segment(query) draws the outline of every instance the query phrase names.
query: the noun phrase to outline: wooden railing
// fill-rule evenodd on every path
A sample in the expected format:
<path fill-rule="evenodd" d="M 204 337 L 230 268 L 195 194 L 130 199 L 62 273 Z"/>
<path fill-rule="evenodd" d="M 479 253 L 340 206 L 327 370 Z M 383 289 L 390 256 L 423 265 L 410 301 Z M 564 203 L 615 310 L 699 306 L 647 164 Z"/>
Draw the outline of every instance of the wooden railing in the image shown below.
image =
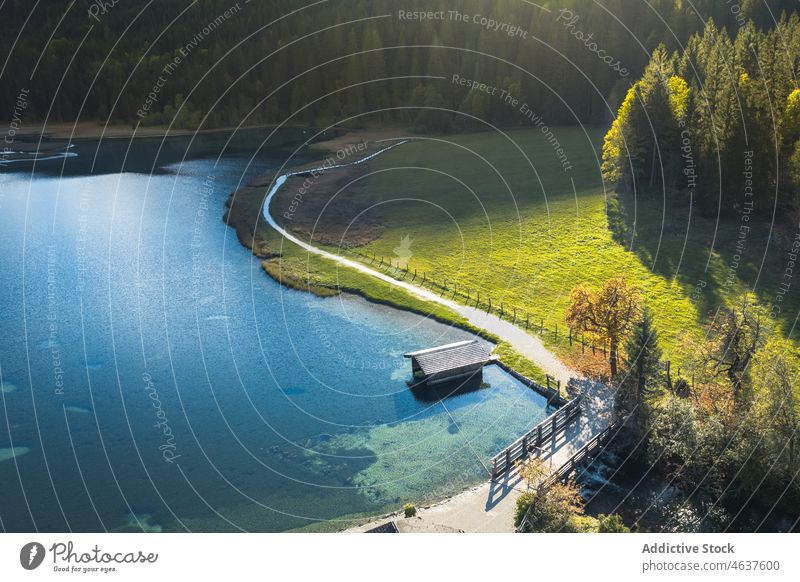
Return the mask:
<path fill-rule="evenodd" d="M 531 452 L 564 430 L 572 420 L 580 414 L 580 397 L 576 397 L 570 401 L 527 433 L 515 441 L 491 459 L 491 477 L 494 478 L 513 467 L 515 461 L 525 458 Z"/>
<path fill-rule="evenodd" d="M 581 464 L 593 458 L 596 453 L 603 448 L 606 443 L 613 437 L 617 428 L 616 422 L 612 424 L 593 437 L 567 461 L 547 478 L 539 484 L 538 488 L 546 490 L 558 481 L 566 482 L 569 478 Z"/>

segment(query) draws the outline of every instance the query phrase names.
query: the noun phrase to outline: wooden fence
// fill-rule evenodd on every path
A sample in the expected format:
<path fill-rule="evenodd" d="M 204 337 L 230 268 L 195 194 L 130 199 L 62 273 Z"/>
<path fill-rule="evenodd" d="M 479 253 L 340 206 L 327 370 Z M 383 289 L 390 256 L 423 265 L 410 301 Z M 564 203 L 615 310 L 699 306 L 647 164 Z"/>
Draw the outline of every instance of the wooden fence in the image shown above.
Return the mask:
<path fill-rule="evenodd" d="M 358 260 L 382 270 L 397 279 L 409 282 L 436 292 L 442 297 L 461 302 L 467 306 L 493 313 L 501 319 L 505 319 L 543 336 L 547 333 L 552 334 L 555 341 L 567 340 L 570 346 L 579 344 L 584 354 L 588 348 L 594 354 L 600 353 L 607 355 L 607 345 L 603 342 L 596 342 L 593 338 L 586 339 L 583 334 L 578 335 L 566 326 L 560 330 L 557 324 L 552 329 L 545 326 L 544 319 L 514 306 L 504 301 L 497 301 L 485 294 L 481 295 L 480 291 L 455 283 L 442 276 L 438 278 L 434 275 L 410 267 L 408 263 L 402 263 L 399 259 L 366 253 L 357 250 L 349 249 L 350 254 Z"/>
<path fill-rule="evenodd" d="M 539 484 L 538 488 L 546 490 L 558 481 L 566 482 L 579 466 L 592 459 L 614 435 L 617 428 L 616 422 L 612 424 L 593 437 L 567 461 L 558 469 L 543 481 Z"/>
<path fill-rule="evenodd" d="M 514 442 L 492 458 L 491 463 L 491 477 L 495 478 L 511 468 L 515 461 L 525 458 L 529 453 L 542 445 L 549 439 L 554 437 L 564 430 L 572 420 L 580 414 L 580 396 L 570 401 L 527 433 Z"/>
<path fill-rule="evenodd" d="M 557 323 L 552 329 L 544 325 L 544 318 L 518 308 L 504 301 L 497 301 L 486 295 L 464 285 L 459 285 L 442 277 L 438 279 L 433 275 L 429 276 L 427 272 L 411 268 L 408 263 L 401 263 L 399 259 L 394 259 L 350 249 L 353 258 L 381 269 L 398 280 L 407 280 L 423 288 L 438 292 L 440 296 L 464 303 L 468 307 L 484 310 L 510 322 L 540 335 L 551 334 L 554 341 L 567 341 L 569 346 L 578 345 L 584 354 L 589 350 L 594 355 L 608 356 L 609 346 L 604 342 L 575 333 L 566 325 L 560 331 Z M 672 387 L 671 361 L 667 359 L 660 363 L 666 374 L 667 386 Z M 682 379 L 681 371 L 679 367 L 676 379 Z M 692 374 L 689 386 L 694 386 L 694 375 Z"/>

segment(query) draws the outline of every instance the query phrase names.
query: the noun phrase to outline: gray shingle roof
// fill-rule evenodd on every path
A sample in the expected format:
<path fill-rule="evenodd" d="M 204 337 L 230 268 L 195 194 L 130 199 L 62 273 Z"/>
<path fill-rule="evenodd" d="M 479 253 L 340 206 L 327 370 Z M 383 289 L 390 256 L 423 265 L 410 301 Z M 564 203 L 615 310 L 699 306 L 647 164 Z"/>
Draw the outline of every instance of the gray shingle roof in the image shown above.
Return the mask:
<path fill-rule="evenodd" d="M 430 375 L 460 367 L 486 363 L 490 358 L 490 347 L 476 340 L 468 340 L 413 352 L 406 353 L 405 357 L 415 359 L 425 375 Z"/>

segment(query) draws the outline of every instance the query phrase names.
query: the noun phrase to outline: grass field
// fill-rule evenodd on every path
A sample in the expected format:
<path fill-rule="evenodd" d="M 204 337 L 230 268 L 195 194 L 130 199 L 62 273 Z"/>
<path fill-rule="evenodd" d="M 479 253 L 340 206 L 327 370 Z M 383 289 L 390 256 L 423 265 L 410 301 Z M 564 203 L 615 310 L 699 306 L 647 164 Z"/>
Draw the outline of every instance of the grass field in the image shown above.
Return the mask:
<path fill-rule="evenodd" d="M 787 258 L 774 248 L 763 258 L 770 231 L 768 222 L 751 222 L 745 248 L 737 267 L 732 270 L 740 221 L 735 216 L 717 223 L 657 199 L 623 198 L 624 220 L 633 236 L 633 246 L 618 242 L 609 229 L 604 191 L 597 158 L 603 134 L 601 129 L 560 128 L 554 132 L 572 167 L 566 171 L 553 146 L 539 130 L 517 130 L 505 135 L 485 133 L 418 140 L 370 161 L 370 173 L 336 195 L 330 209 L 349 205 L 358 197 L 359 214 L 352 216 L 353 229 L 361 222 L 384 225 L 380 236 L 370 244 L 342 252 L 373 265 L 371 256 L 382 257 L 385 264 L 408 266 L 409 272 L 396 275 L 410 281 L 416 269 L 418 284 L 424 276 L 426 288 L 447 289 L 446 295 L 474 303 L 479 292 L 481 304 L 511 314 L 516 309 L 518 322 L 528 318 L 532 327 L 545 326 L 544 341 L 569 360 L 577 351 L 567 346 L 564 316 L 570 290 L 582 281 L 597 285 L 620 272 L 641 288 L 645 300 L 654 312 L 665 356 L 680 364 L 682 339 L 688 334 L 699 335 L 710 313 L 756 283 L 761 299 L 769 305 L 776 293 Z M 360 290 L 373 299 L 396 303 L 402 293 L 356 273 L 334 267 L 297 249 L 283 248 L 282 272 L 309 274 L 325 288 L 334 285 Z M 441 309 L 412 300 L 414 310 L 434 312 Z M 797 309 L 797 302 L 788 294 L 783 313 Z M 318 228 L 324 228 L 325 212 L 319 216 Z M 300 287 L 306 285 L 305 276 L 298 278 Z"/>

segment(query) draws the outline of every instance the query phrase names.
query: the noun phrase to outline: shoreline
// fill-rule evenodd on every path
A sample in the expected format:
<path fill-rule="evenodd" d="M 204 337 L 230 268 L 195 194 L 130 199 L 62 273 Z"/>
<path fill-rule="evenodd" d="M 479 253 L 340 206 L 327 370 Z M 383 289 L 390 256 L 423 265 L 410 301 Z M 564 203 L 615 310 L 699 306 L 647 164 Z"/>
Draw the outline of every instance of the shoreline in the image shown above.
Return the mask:
<path fill-rule="evenodd" d="M 393 522 L 399 533 L 514 533 L 513 517 L 516 499 L 525 491 L 525 487 L 515 473 L 511 472 L 505 485 L 494 481 L 486 481 L 454 493 L 444 498 L 416 508 L 416 516 L 406 518 L 402 509 L 391 513 L 371 517 L 368 521 L 337 531 L 341 533 L 365 533 Z M 493 487 L 500 487 L 504 498 L 515 503 L 497 504 L 487 510 L 487 498 L 491 497 Z"/>
<path fill-rule="evenodd" d="M 241 126 L 230 126 L 197 130 L 169 128 L 162 126 L 132 126 L 120 123 L 111 123 L 107 125 L 98 122 L 88 121 L 83 121 L 76 123 L 58 122 L 45 124 L 39 123 L 33 123 L 20 128 L 15 135 L 15 139 L 25 143 L 35 142 L 41 139 L 42 143 L 68 141 L 74 142 L 104 140 L 151 139 L 156 138 L 187 137 L 220 133 L 230 133 L 249 130 L 259 130 L 276 128 L 277 124 L 264 124 Z M 311 129 L 307 126 L 298 124 L 280 126 L 287 128 Z"/>

